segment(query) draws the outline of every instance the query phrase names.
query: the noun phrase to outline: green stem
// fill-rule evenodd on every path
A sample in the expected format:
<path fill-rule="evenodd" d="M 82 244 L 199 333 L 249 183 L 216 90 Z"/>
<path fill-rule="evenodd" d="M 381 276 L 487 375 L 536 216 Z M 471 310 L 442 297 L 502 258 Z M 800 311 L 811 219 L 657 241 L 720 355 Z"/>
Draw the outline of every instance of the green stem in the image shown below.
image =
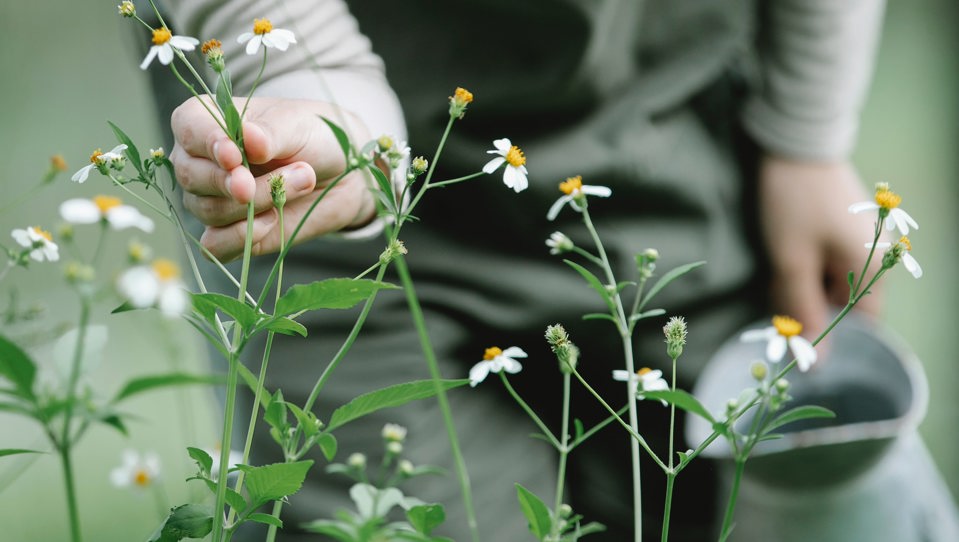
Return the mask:
<path fill-rule="evenodd" d="M 661 539 L 661 542 L 667 542 L 670 523 L 671 507 L 674 483 L 677 475 L 675 472 L 666 472 L 666 487 L 663 520 Z"/>
<path fill-rule="evenodd" d="M 70 452 L 70 446 L 67 444 L 58 448 L 64 475 L 71 536 L 71 542 L 81 542 L 82 538 L 79 519 L 79 515 Z"/>
<path fill-rule="evenodd" d="M 503 372 L 500 372 L 499 375 L 504 385 L 513 398 L 530 417 L 557 450 L 561 450 L 563 446 L 552 433 L 544 423 L 518 394 L 511 385 Z"/>
<path fill-rule="evenodd" d="M 213 531 L 212 542 L 218 542 L 222 539 L 223 531 L 225 496 L 228 483 L 229 453 L 231 447 L 233 423 L 238 377 L 239 353 L 232 352 L 228 359 L 229 365 L 226 388 L 226 397 L 220 450 L 221 456 L 216 489 L 216 497 L 213 512 Z"/>
<path fill-rule="evenodd" d="M 615 414 L 608 417 L 604 420 L 584 433 L 568 445 L 570 451 L 571 451 L 598 431 L 602 429 L 623 415 L 628 409 L 628 405 L 625 405 L 616 412 Z"/>
<path fill-rule="evenodd" d="M 455 119 L 454 117 L 450 117 L 429 167 L 423 184 L 420 189 L 414 197 L 407 209 L 407 216 L 414 209 L 424 194 L 430 187 L 430 182 L 435 169 Z M 406 214 L 397 223 L 397 230 L 402 227 L 406 219 Z"/>
<path fill-rule="evenodd" d="M 741 481 L 745 466 L 745 459 L 737 459 L 735 473 L 729 499 L 725 513 L 719 539 L 721 542 L 726 540 L 730 534 L 733 526 L 732 522 Z"/>
<path fill-rule="evenodd" d="M 240 114 L 241 124 L 250 102 L 261 79 L 265 69 L 267 61 L 267 47 L 263 46 L 263 57 L 261 65 L 252 85 L 248 96 L 244 104 L 243 110 Z"/>
<path fill-rule="evenodd" d="M 472 174 L 447 180 L 429 184 L 429 188 L 434 188 L 446 186 L 473 179 L 486 174 L 485 172 L 481 171 Z"/>
<path fill-rule="evenodd" d="M 441 384 L 442 375 L 439 370 L 438 363 L 429 338 L 423 313 L 414 289 L 413 283 L 403 255 L 398 255 L 395 260 L 396 266 L 419 337 L 422 349 L 427 362 L 433 383 L 438 403 L 442 414 L 462 493 L 462 497 L 467 518 L 468 525 L 473 542 L 480 542 L 479 532 L 472 500 L 471 487 L 469 477 L 461 451 L 445 388 Z"/>
<path fill-rule="evenodd" d="M 558 540 L 560 532 L 560 510 L 563 503 L 563 497 L 565 478 L 566 465 L 567 459 L 570 449 L 568 448 L 569 432 L 570 389 L 570 377 L 569 373 L 563 373 L 563 382 L 562 416 L 561 425 L 561 443 L 559 447 L 559 458 L 557 470 L 557 482 L 555 496 L 553 519 L 551 533 L 551 539 Z"/>
<path fill-rule="evenodd" d="M 66 392 L 66 404 L 64 414 L 63 425 L 59 443 L 55 441 L 53 443 L 58 449 L 63 470 L 69 517 L 72 542 L 78 542 L 82 540 L 71 455 L 72 446 L 71 435 L 72 417 L 76 399 L 75 394 L 83 352 L 85 348 L 85 337 L 89 320 L 90 305 L 86 299 L 81 298 L 81 310 L 78 328 L 78 335 L 70 370 Z"/>
<path fill-rule="evenodd" d="M 283 504 L 283 500 L 274 501 L 272 510 L 271 515 L 278 518 L 281 512 Z M 266 542 L 275 542 L 276 535 L 277 531 L 277 525 L 270 525 L 268 531 L 267 535 Z"/>
<path fill-rule="evenodd" d="M 176 78 L 186 87 L 190 90 L 191 94 L 196 98 L 225 134 L 230 135 L 225 124 L 221 120 L 222 115 L 219 115 L 213 111 L 196 91 L 192 84 L 186 81 L 176 68 L 172 61 L 169 65 Z M 192 70 L 192 66 L 187 62 L 186 65 Z M 198 79 L 205 88 L 202 78 Z M 208 95 L 212 95 L 208 89 L 205 89 Z"/>
<path fill-rule="evenodd" d="M 874 239 L 861 272 L 854 287 L 850 290 L 850 294 L 849 298 L 851 302 L 857 294 L 868 269 L 868 268 L 876 249 L 876 243 L 878 243 L 882 230 L 884 219 L 880 218 L 876 223 L 874 234 Z"/>

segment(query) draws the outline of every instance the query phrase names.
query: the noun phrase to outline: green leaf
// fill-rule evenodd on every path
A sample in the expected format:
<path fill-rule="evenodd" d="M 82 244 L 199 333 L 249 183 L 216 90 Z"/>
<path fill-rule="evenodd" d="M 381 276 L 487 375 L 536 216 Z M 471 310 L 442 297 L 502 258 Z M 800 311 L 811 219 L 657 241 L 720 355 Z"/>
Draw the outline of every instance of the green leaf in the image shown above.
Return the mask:
<path fill-rule="evenodd" d="M 338 449 L 338 443 L 335 437 L 329 433 L 324 433 L 317 438 L 317 443 L 320 449 L 327 460 L 331 461 L 334 459 Z"/>
<path fill-rule="evenodd" d="M 589 534 L 603 532 L 607 529 L 603 524 L 596 522 L 591 522 L 582 526 L 581 526 L 574 530 L 572 534 L 562 537 L 560 542 L 573 542 Z"/>
<path fill-rule="evenodd" d="M 279 463 L 255 467 L 243 465 L 237 467 L 246 474 L 246 488 L 252 507 L 256 508 L 268 502 L 278 500 L 293 494 L 300 489 L 313 462 L 312 459 L 290 463 Z"/>
<path fill-rule="evenodd" d="M 601 313 L 591 313 L 583 315 L 582 320 L 608 320 L 612 322 L 618 326 L 619 322 L 616 318 L 609 314 Z"/>
<path fill-rule="evenodd" d="M 96 418 L 98 421 L 115 429 L 125 436 L 130 436 L 121 416 L 116 413 L 104 413 Z"/>
<path fill-rule="evenodd" d="M 784 434 L 780 433 L 767 433 L 757 439 L 757 442 L 760 442 L 780 439 L 784 437 Z"/>
<path fill-rule="evenodd" d="M 678 389 L 674 391 L 670 390 L 642 392 L 643 397 L 649 399 L 656 399 L 663 400 L 681 409 L 703 417 L 711 423 L 715 423 L 716 421 L 706 408 L 693 396 L 687 392 Z"/>
<path fill-rule="evenodd" d="M 32 388 L 36 374 L 36 365 L 28 355 L 15 344 L 0 335 L 0 376 L 7 378 L 15 387 L 17 396 L 32 400 L 35 398 Z"/>
<path fill-rule="evenodd" d="M 140 175 L 143 176 L 144 172 L 139 153 L 136 147 L 130 138 L 116 125 L 108 120 L 108 123 L 120 143 L 127 145 L 127 148 L 124 153 L 128 159 L 134 166 Z"/>
<path fill-rule="evenodd" d="M 213 458 L 204 450 L 193 447 L 187 447 L 188 454 L 198 465 L 203 473 L 210 476 L 213 464 Z"/>
<path fill-rule="evenodd" d="M 634 314 L 629 317 L 629 322 L 634 322 L 642 319 L 659 316 L 664 314 L 667 312 L 663 309 L 651 309 L 653 310 L 645 311 L 640 313 Z"/>
<path fill-rule="evenodd" d="M 215 325 L 215 310 L 219 309 L 232 317 L 245 329 L 249 330 L 257 323 L 261 315 L 257 314 L 253 307 L 232 297 L 216 293 L 191 293 L 194 308 L 210 325 Z"/>
<path fill-rule="evenodd" d="M 643 299 L 639 307 L 641 310 L 645 305 L 651 299 L 660 291 L 670 283 L 681 276 L 705 264 L 705 261 L 698 261 L 674 268 L 661 277 L 650 289 Z"/>
<path fill-rule="evenodd" d="M 343 526 L 340 522 L 331 520 L 317 520 L 301 525 L 304 530 L 315 533 L 326 535 L 340 542 L 354 542 L 356 539 L 352 533 Z"/>
<path fill-rule="evenodd" d="M 563 261 L 579 273 L 597 293 L 599 293 L 611 312 L 615 311 L 615 307 L 608 290 L 596 276 L 584 267 L 570 260 L 564 259 Z"/>
<path fill-rule="evenodd" d="M 225 501 L 229 506 L 238 512 L 244 511 L 247 507 L 246 500 L 237 492 L 234 489 L 227 487 L 225 493 Z M 216 482 L 209 478 L 201 477 L 193 477 L 186 480 L 198 479 L 203 481 L 212 495 L 216 495 L 217 491 L 217 486 Z"/>
<path fill-rule="evenodd" d="M 128 301 L 126 301 L 120 305 L 112 310 L 111 309 L 111 314 L 116 314 L 136 310 L 141 310 L 133 305 Z"/>
<path fill-rule="evenodd" d="M 394 190 L 392 184 L 380 168 L 374 165 L 372 165 L 367 168 L 371 172 L 379 187 L 381 192 L 387 200 L 388 203 L 387 210 L 392 211 L 396 209 L 396 204 Z"/>
<path fill-rule="evenodd" d="M 0 457 L 13 455 L 33 453 L 43 454 L 44 452 L 35 450 L 19 449 L 0 449 Z"/>
<path fill-rule="evenodd" d="M 348 309 L 365 300 L 378 290 L 397 288 L 391 284 L 364 279 L 337 278 L 297 285 L 290 288 L 285 293 L 276 303 L 276 315 L 288 315 L 302 312 L 306 310 L 327 309 Z"/>
<path fill-rule="evenodd" d="M 552 521 L 550 513 L 545 504 L 536 495 L 529 491 L 517 482 L 515 485 L 521 508 L 529 523 L 530 530 L 537 538 L 541 540 L 550 533 L 551 529 Z"/>
<path fill-rule="evenodd" d="M 224 375 L 206 374 L 199 375 L 183 373 L 171 373 L 167 374 L 155 375 L 136 378 L 128 382 L 113 399 L 115 403 L 141 393 L 165 387 L 193 384 L 207 384 L 214 385 L 225 384 Z"/>
<path fill-rule="evenodd" d="M 424 535 L 429 535 L 433 529 L 445 521 L 445 511 L 442 505 L 438 504 L 422 504 L 424 505 L 414 506 L 407 511 L 406 515 L 410 523 L 416 530 Z"/>
<path fill-rule="evenodd" d="M 834 418 L 836 413 L 824 407 L 813 405 L 804 405 L 786 411 L 775 418 L 766 425 L 763 430 L 763 435 L 771 431 L 786 424 L 796 421 L 813 418 Z"/>
<path fill-rule="evenodd" d="M 854 276 L 855 278 L 854 271 L 850 270 L 847 275 L 847 283 L 850 289 L 851 291 L 854 285 Z"/>
<path fill-rule="evenodd" d="M 282 398 L 282 394 L 281 390 L 277 390 L 277 394 L 269 403 L 269 405 L 265 408 L 264 419 L 270 426 L 281 431 L 286 431 L 288 424 L 288 411 L 287 404 Z"/>
<path fill-rule="evenodd" d="M 321 116 L 320 118 L 327 124 L 333 133 L 344 155 L 345 160 L 349 163 L 351 144 L 348 136 L 337 124 L 326 118 Z"/>
<path fill-rule="evenodd" d="M 278 518 L 268 514 L 262 513 L 253 513 L 246 517 L 247 520 L 262 523 L 269 525 L 275 526 L 279 528 L 283 528 L 283 522 Z"/>
<path fill-rule="evenodd" d="M 218 106 L 223 114 L 228 134 L 231 139 L 235 141 L 239 141 L 242 134 L 241 129 L 240 116 L 232 98 L 232 90 L 229 76 L 226 72 L 222 72 L 215 91 L 215 98 Z"/>
<path fill-rule="evenodd" d="M 574 441 L 578 441 L 581 436 L 585 433 L 584 425 L 580 419 L 574 417 Z"/>
<path fill-rule="evenodd" d="M 297 334 L 305 338 L 308 333 L 307 328 L 298 322 L 285 317 L 273 317 L 262 321 L 256 326 L 255 330 L 258 331 L 264 329 L 278 333 L 289 335 Z"/>
<path fill-rule="evenodd" d="M 297 420 L 299 427 L 307 438 L 311 437 L 319 433 L 319 425 L 315 416 L 311 412 L 309 413 L 305 412 L 296 405 L 292 403 L 286 403 L 287 406 L 294 415 Z"/>
<path fill-rule="evenodd" d="M 173 508 L 161 528 L 147 542 L 176 542 L 185 538 L 203 538 L 212 531 L 213 520 L 210 507 L 197 504 L 187 504 Z"/>
<path fill-rule="evenodd" d="M 433 380 L 420 380 L 395 385 L 358 396 L 346 404 L 338 408 L 332 413 L 327 430 L 331 431 L 349 422 L 381 409 L 400 406 L 414 400 L 432 397 L 436 392 Z M 458 379 L 456 380 L 441 380 L 440 383 L 443 389 L 447 390 L 468 384 L 469 379 Z"/>

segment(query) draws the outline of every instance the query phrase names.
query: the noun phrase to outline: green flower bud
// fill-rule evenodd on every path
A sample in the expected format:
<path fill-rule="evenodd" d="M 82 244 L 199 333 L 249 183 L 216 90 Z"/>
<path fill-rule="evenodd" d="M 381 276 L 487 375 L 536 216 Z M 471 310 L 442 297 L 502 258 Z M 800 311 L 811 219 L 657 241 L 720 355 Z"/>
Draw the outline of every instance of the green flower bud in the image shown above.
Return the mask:
<path fill-rule="evenodd" d="M 681 356 L 684 347 L 686 343 L 687 331 L 687 325 L 683 317 L 673 316 L 663 328 L 664 334 L 666 338 L 665 341 L 667 345 L 667 353 L 671 359 L 675 360 Z"/>

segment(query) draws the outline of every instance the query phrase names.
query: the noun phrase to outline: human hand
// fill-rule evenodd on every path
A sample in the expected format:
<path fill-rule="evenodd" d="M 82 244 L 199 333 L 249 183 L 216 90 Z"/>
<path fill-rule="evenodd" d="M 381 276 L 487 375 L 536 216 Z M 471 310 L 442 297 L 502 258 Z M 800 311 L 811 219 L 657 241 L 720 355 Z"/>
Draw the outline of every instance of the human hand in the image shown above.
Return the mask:
<path fill-rule="evenodd" d="M 812 340 L 828 325 L 830 306 L 846 306 L 849 294 L 847 275 L 850 270 L 855 271 L 857 280 L 869 251 L 863 245 L 873 240 L 875 217 L 849 214 L 848 208 L 850 204 L 871 199 L 851 165 L 845 162 L 825 163 L 801 162 L 773 156 L 765 156 L 761 165 L 759 183 L 760 219 L 764 241 L 769 255 L 772 274 L 771 295 L 774 309 L 795 318 L 804 324 L 804 335 Z M 857 308 L 872 316 L 878 316 L 882 297 L 874 285 L 871 294 L 862 298 Z M 881 257 L 874 257 L 866 281 L 879 269 Z"/>
<path fill-rule="evenodd" d="M 343 154 L 332 132 L 319 116 L 329 118 L 342 125 L 355 141 L 364 142 L 370 138 L 362 123 L 353 116 L 327 103 L 315 101 L 257 97 L 251 100 L 243 123 L 244 144 L 251 169 L 244 167 L 239 149 L 226 135 L 196 98 L 189 99 L 174 111 L 171 121 L 175 142 L 170 158 L 183 193 L 184 206 L 206 226 L 200 242 L 217 258 L 226 261 L 241 256 L 246 232 L 247 203 L 252 201 L 256 215 L 253 222 L 253 254 L 278 252 L 280 245 L 278 216 L 273 206 L 268 182 L 271 174 L 283 175 L 287 198 L 284 210 L 285 234 L 287 238 L 322 190 L 346 168 Z M 338 182 L 317 205 L 294 240 L 301 242 L 326 233 L 361 226 L 375 216 L 375 205 L 361 172 L 355 171 Z M 236 98 L 237 109 L 242 110 L 246 98 Z"/>

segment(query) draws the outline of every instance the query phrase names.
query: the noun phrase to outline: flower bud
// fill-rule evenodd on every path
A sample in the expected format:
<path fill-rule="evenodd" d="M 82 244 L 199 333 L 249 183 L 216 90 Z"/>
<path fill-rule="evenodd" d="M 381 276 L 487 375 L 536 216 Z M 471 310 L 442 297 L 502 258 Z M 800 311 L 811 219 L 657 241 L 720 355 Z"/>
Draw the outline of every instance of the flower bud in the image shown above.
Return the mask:
<path fill-rule="evenodd" d="M 768 368 L 766 364 L 762 361 L 756 361 L 750 366 L 750 371 L 753 378 L 759 382 L 762 382 L 766 377 L 768 373 Z"/>
<path fill-rule="evenodd" d="M 454 93 L 454 95 L 449 98 L 450 104 L 449 113 L 450 117 L 461 119 L 463 118 L 467 105 L 473 101 L 473 94 L 464 88 L 457 87 Z"/>
<path fill-rule="evenodd" d="M 788 381 L 784 378 L 780 378 L 775 382 L 775 386 L 777 390 L 781 393 L 786 392 L 790 385 Z"/>
<path fill-rule="evenodd" d="M 429 164 L 428 160 L 421 156 L 417 156 L 412 160 L 410 170 L 416 177 L 424 173 L 428 170 Z"/>
<path fill-rule="evenodd" d="M 128 18 L 133 18 L 136 14 L 136 10 L 135 6 L 133 2 L 129 0 L 125 0 L 117 6 L 119 15 Z"/>
<path fill-rule="evenodd" d="M 379 257 L 379 262 L 384 265 L 388 264 L 400 255 L 405 255 L 409 252 L 401 240 L 393 240 L 387 248 L 383 251 Z"/>
<path fill-rule="evenodd" d="M 64 269 L 64 275 L 67 281 L 72 284 L 93 282 L 95 278 L 95 270 L 91 266 L 76 262 L 69 262 Z"/>
<path fill-rule="evenodd" d="M 558 231 L 552 233 L 549 239 L 546 240 L 546 244 L 550 249 L 550 255 L 558 255 L 572 251 L 575 247 L 573 241 L 563 233 Z"/>
<path fill-rule="evenodd" d="M 222 49 L 222 43 L 216 39 L 210 39 L 203 43 L 201 47 L 201 53 L 206 57 L 208 65 L 217 73 L 222 72 L 225 68 L 224 56 Z"/>
<path fill-rule="evenodd" d="M 407 429 L 399 424 L 388 423 L 384 425 L 381 435 L 384 439 L 391 442 L 401 442 L 405 440 L 407 433 Z"/>
<path fill-rule="evenodd" d="M 562 503 L 559 509 L 559 516 L 564 519 L 569 517 L 572 515 L 573 511 L 572 507 L 566 503 Z"/>
<path fill-rule="evenodd" d="M 567 332 L 561 324 L 555 324 L 547 327 L 545 337 L 553 352 L 558 358 L 560 371 L 565 374 L 569 374 L 575 369 L 578 362 L 579 350 L 569 339 Z"/>
<path fill-rule="evenodd" d="M 281 209 L 285 206 L 286 200 L 286 192 L 282 175 L 271 174 L 269 181 L 270 192 L 273 203 L 277 209 Z"/>
<path fill-rule="evenodd" d="M 365 455 L 361 453 L 352 453 L 347 459 L 347 465 L 353 468 L 360 469 L 365 468 L 367 463 L 367 459 Z"/>
<path fill-rule="evenodd" d="M 152 255 L 150 247 L 135 240 L 129 242 L 127 251 L 128 259 L 131 264 L 139 264 L 150 260 Z"/>
<path fill-rule="evenodd" d="M 673 316 L 663 328 L 664 334 L 666 338 L 665 341 L 667 345 L 667 353 L 671 359 L 675 360 L 681 356 L 686 343 L 687 329 L 687 325 L 683 317 Z"/>
<path fill-rule="evenodd" d="M 401 459 L 397 464 L 397 468 L 400 473 L 407 476 L 411 475 L 414 469 L 412 462 L 406 459 Z"/>
<path fill-rule="evenodd" d="M 403 444 L 398 441 L 391 441 L 386 444 L 386 449 L 388 453 L 395 455 L 402 453 L 403 449 Z"/>
<path fill-rule="evenodd" d="M 739 401 L 733 397 L 726 402 L 726 407 L 727 413 L 734 413 L 739 406 Z"/>

